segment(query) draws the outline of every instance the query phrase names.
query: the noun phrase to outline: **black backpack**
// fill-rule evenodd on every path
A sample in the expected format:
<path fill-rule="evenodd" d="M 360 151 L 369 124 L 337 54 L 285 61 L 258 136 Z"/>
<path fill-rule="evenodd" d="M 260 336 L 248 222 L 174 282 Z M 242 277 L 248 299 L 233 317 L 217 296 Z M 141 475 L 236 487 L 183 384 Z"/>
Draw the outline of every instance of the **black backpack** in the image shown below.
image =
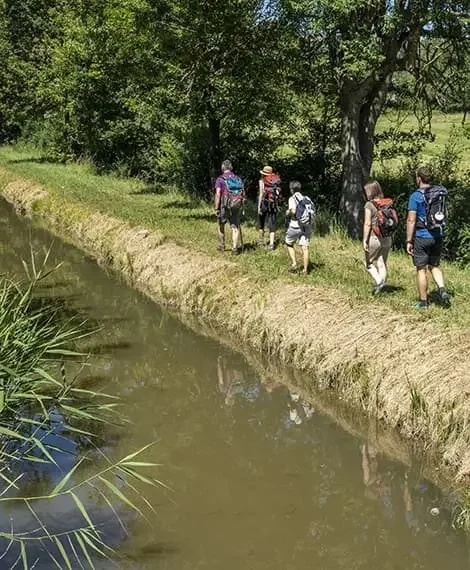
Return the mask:
<path fill-rule="evenodd" d="M 448 194 L 448 190 L 443 186 L 437 185 L 424 189 L 423 193 L 426 215 L 424 223 L 421 223 L 421 228 L 425 228 L 431 231 L 445 228 L 447 215 L 446 206 L 446 201 Z M 419 223 L 416 227 L 420 227 Z"/>

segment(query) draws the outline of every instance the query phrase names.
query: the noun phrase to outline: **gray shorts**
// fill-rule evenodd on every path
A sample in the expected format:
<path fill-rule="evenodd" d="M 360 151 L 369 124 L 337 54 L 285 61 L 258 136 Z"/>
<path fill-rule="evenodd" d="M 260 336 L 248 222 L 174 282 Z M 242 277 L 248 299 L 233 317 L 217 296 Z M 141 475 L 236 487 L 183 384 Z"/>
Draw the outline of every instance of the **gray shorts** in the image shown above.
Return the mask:
<path fill-rule="evenodd" d="M 312 226 L 305 226 L 298 228 L 293 228 L 289 225 L 285 239 L 286 245 L 292 247 L 297 241 L 300 246 L 304 247 L 308 247 L 309 245 L 312 232 Z"/>
<path fill-rule="evenodd" d="M 241 200 L 239 203 L 234 205 L 225 207 L 219 221 L 220 224 L 223 225 L 227 223 L 233 228 L 239 228 L 241 221 L 242 209 L 242 205 Z"/>

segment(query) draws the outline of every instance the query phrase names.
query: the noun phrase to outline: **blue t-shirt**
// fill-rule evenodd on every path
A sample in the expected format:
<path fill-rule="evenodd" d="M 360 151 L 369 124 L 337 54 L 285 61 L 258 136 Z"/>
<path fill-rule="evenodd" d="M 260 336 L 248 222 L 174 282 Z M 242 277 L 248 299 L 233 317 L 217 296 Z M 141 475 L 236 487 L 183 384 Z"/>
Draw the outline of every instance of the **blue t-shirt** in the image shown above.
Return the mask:
<path fill-rule="evenodd" d="M 426 219 L 426 210 L 424 198 L 424 190 L 418 189 L 412 193 L 409 199 L 408 207 L 408 211 L 416 211 L 416 220 L 417 226 L 419 222 L 425 223 Z M 416 228 L 415 236 L 421 238 L 426 238 L 430 239 L 442 237 L 442 229 L 438 229 L 430 231 L 426 228 Z"/>

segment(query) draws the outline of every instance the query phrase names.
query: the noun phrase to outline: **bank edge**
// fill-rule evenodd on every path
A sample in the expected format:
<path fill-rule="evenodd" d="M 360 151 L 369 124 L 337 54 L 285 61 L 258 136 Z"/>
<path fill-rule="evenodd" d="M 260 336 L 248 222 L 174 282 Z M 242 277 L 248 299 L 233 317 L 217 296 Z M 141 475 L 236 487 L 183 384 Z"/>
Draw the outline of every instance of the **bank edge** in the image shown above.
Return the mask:
<path fill-rule="evenodd" d="M 173 306 L 185 314 L 198 316 L 221 330 L 226 330 L 245 351 L 257 351 L 265 356 L 271 355 L 303 372 L 313 390 L 333 394 L 346 403 L 377 419 L 387 428 L 395 429 L 405 439 L 417 443 L 431 455 L 453 481 L 466 486 L 470 470 L 470 386 L 468 368 L 470 357 L 470 335 L 468 331 L 440 329 L 430 320 L 389 313 L 384 309 L 355 303 L 331 290 L 313 286 L 261 281 L 250 278 L 234 263 L 184 248 L 168 241 L 163 234 L 139 227 L 65 199 L 32 181 L 20 178 L 5 169 L 0 169 L 0 192 L 22 215 L 41 218 L 49 230 L 95 257 L 97 261 L 121 273 L 128 283 L 157 302 Z"/>

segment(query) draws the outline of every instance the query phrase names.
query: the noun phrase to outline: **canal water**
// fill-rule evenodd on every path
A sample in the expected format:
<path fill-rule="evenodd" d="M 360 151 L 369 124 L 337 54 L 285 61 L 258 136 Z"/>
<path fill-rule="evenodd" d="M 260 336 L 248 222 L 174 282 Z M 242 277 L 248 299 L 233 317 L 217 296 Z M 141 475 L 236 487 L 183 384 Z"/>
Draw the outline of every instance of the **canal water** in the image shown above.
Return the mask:
<path fill-rule="evenodd" d="M 17 217 L 8 205 L 0 203 L 0 270 L 10 276 L 22 275 L 21 259 L 28 259 L 30 246 L 39 253 L 53 243 L 51 262 L 63 264 L 42 292 L 62 302 L 68 311 L 82 315 L 101 329 L 85 347 L 91 352 L 90 366 L 81 374 L 85 385 L 121 396 L 123 413 L 131 422 L 123 429 L 103 429 L 104 451 L 115 460 L 153 441 L 157 442 L 144 458 L 162 465 L 155 474 L 171 488 L 144 488 L 145 495 L 157 512 L 147 512 L 147 522 L 121 509 L 128 526 L 128 536 L 121 532 L 112 515 L 103 506 L 100 515 L 117 549 L 114 562 L 120 570 L 283 570 L 394 569 L 458 570 L 469 567 L 466 538 L 451 527 L 451 502 L 447 494 L 423 479 L 418 458 L 408 467 L 393 462 L 378 451 L 373 438 L 368 441 L 355 439 L 298 393 L 281 385 L 271 373 L 268 380 L 233 347 L 202 336 L 104 271 L 79 250 L 53 239 L 50 234 Z M 42 560 L 37 568 L 53 568 L 52 563 Z M 111 568 L 107 561 L 97 561 L 97 568 Z M 58 525 L 66 512 L 54 514 Z"/>

